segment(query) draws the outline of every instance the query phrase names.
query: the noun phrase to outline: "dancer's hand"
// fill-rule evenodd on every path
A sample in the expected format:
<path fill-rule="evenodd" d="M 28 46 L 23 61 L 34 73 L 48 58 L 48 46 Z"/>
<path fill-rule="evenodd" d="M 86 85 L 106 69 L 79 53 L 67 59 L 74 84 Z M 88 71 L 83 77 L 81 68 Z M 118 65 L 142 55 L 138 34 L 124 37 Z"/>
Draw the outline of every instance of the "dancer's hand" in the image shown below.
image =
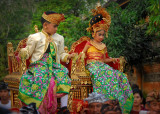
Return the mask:
<path fill-rule="evenodd" d="M 69 54 L 68 59 L 74 58 L 73 57 L 77 54 L 75 53 L 71 53 L 73 54 Z"/>
<path fill-rule="evenodd" d="M 119 58 L 112 58 L 112 62 L 114 63 L 118 62 Z"/>

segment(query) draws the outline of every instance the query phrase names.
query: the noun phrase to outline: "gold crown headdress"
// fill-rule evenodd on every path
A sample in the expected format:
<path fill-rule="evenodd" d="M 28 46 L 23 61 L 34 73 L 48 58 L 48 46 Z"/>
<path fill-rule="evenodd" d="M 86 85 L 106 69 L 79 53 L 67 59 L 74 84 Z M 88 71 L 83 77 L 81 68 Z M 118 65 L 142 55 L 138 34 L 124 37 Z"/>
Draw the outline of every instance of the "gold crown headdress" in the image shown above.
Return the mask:
<path fill-rule="evenodd" d="M 42 16 L 43 18 L 49 22 L 59 25 L 59 23 L 65 20 L 64 16 L 65 15 L 56 13 L 50 14 L 48 14 L 48 15 L 44 12 Z"/>
<path fill-rule="evenodd" d="M 111 21 L 111 17 L 107 11 L 106 12 L 105 8 L 100 7 L 102 6 L 97 6 L 96 9 L 92 9 L 92 13 L 94 13 L 91 15 L 95 16 L 90 20 L 89 27 L 88 26 L 87 31 L 92 32 L 96 32 L 100 30 L 105 30 L 107 33 L 110 26 Z M 100 18 L 99 20 L 100 16 L 102 16 L 102 17 L 101 21 Z M 95 23 L 93 22 L 91 21 L 95 21 Z M 93 23 L 92 25 L 90 24 Z"/>

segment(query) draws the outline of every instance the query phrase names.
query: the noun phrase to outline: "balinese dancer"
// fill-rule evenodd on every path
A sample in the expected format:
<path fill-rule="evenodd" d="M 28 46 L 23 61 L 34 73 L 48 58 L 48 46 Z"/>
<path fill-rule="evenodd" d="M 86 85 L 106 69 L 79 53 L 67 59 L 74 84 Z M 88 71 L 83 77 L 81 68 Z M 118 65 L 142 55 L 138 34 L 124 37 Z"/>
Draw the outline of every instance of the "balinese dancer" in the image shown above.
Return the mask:
<path fill-rule="evenodd" d="M 89 27 L 86 29 L 92 33 L 92 35 L 93 39 L 87 42 L 83 50 L 80 54 L 80 57 L 83 58 L 86 56 L 87 60 L 87 63 L 86 68 L 89 70 L 91 79 L 92 81 L 93 88 L 93 92 L 96 92 L 100 94 L 104 94 L 107 101 L 108 100 L 114 100 L 118 99 L 121 109 L 123 113 L 128 113 L 131 111 L 133 103 L 133 95 L 132 90 L 130 86 L 127 78 L 125 74 L 117 70 L 114 70 L 113 68 L 106 64 L 107 63 L 117 61 L 117 59 L 115 58 L 111 58 L 113 59 L 106 58 L 107 48 L 105 44 L 103 43 L 102 42 L 104 38 L 105 34 L 107 34 L 111 22 L 111 18 L 109 14 L 105 9 L 100 6 L 98 6 L 97 9 L 93 10 L 92 9 L 93 15 L 94 17 L 90 20 Z"/>
<path fill-rule="evenodd" d="M 47 11 L 49 12 L 44 12 L 41 18 L 41 22 L 43 26 L 43 27 L 42 31 L 34 34 L 29 35 L 26 47 L 21 49 L 20 54 L 20 56 L 26 59 L 30 57 L 31 63 L 26 71 L 22 76 L 20 81 L 18 98 L 25 104 L 36 103 L 36 107 L 37 107 L 39 112 L 42 113 L 54 113 L 57 107 L 57 100 L 56 98 L 58 93 L 62 94 L 63 92 L 64 94 L 61 98 L 61 108 L 66 110 L 68 98 L 68 94 L 70 90 L 71 82 L 71 80 L 68 75 L 68 71 L 67 68 L 60 64 L 60 60 L 64 62 L 68 62 L 70 58 L 72 58 L 75 54 L 71 54 L 65 53 L 64 48 L 64 37 L 56 33 L 59 24 L 65 19 L 63 14 L 59 14 L 52 11 Z"/>

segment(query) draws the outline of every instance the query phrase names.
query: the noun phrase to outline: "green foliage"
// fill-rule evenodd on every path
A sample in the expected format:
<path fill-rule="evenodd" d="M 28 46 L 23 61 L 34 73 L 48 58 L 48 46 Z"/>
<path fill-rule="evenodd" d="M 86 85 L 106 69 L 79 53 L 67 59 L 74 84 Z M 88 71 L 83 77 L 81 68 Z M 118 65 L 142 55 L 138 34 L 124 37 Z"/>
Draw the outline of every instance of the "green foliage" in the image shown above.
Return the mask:
<path fill-rule="evenodd" d="M 151 48 L 152 50 L 151 44 L 152 38 L 148 36 L 144 33 L 146 33 L 146 27 L 147 29 L 146 25 L 144 25 L 140 27 L 135 27 L 133 28 L 129 31 L 127 32 L 130 32 L 127 39 L 126 40 L 124 47 L 125 49 L 123 52 L 123 54 L 126 58 L 130 65 L 133 65 L 142 64 L 143 61 L 145 61 L 145 59 L 153 55 L 152 54 Z"/>
<path fill-rule="evenodd" d="M 25 37 L 24 33 L 28 31 L 30 29 L 26 25 L 30 24 L 30 20 L 32 17 L 32 13 L 30 8 L 34 7 L 32 6 L 33 0 L 27 1 L 29 0 L 21 0 L 23 1 L 15 0 L 1 0 L 0 5 L 0 11 L 1 9 L 0 16 L 0 22 L 1 26 L 0 27 L 0 31 L 2 34 L 1 36 L 0 34 L 0 38 L 3 39 L 4 42 L 8 41 L 12 39 L 21 39 Z"/>
<path fill-rule="evenodd" d="M 148 7 L 148 3 L 147 0 L 140 0 L 142 1 L 136 0 L 131 0 L 131 1 L 128 6 L 124 9 L 122 10 L 115 2 L 111 4 L 110 5 L 107 9 L 110 13 L 112 18 L 112 21 L 111 26 L 109 31 L 109 35 L 108 39 L 105 39 L 105 43 L 107 44 L 109 55 L 113 57 L 125 56 L 126 59 L 129 64 L 132 65 L 141 64 L 144 59 L 146 57 L 151 55 L 151 48 L 150 44 L 151 38 L 145 34 L 146 32 L 146 25 L 140 26 L 138 25 L 142 24 L 138 21 L 141 20 L 145 20 L 142 18 L 145 18 L 146 14 L 146 8 Z"/>
<path fill-rule="evenodd" d="M 74 15 L 69 16 L 71 17 L 66 18 L 65 22 L 64 22 L 59 25 L 58 32 L 59 33 L 65 37 L 65 45 L 67 45 L 70 49 L 71 45 L 72 43 L 73 45 L 73 42 L 77 41 L 80 37 L 84 36 L 88 36 L 88 34 L 86 30 L 84 29 L 88 27 L 88 20 L 83 20 L 79 17 L 75 17 Z"/>
<path fill-rule="evenodd" d="M 124 31 L 123 28 L 123 23 L 120 21 L 122 21 L 120 16 L 121 16 L 122 9 L 120 7 L 119 9 L 118 3 L 117 5 L 114 1 L 111 5 L 110 3 L 110 7 L 107 8 L 107 12 L 108 10 L 111 16 L 111 23 L 108 35 L 108 38 L 103 41 L 107 44 L 108 51 L 110 56 L 113 57 L 119 57 L 124 49 L 123 50 L 123 46 L 122 43 L 124 38 L 123 31 Z"/>
<path fill-rule="evenodd" d="M 7 71 L 7 66 L 6 68 L 7 64 L 6 60 L 7 62 L 6 53 L 4 51 L 4 47 L 1 43 L 0 45 L 0 53 L 1 51 L 0 56 L 0 71 L 1 75 L 0 76 L 0 80 L 4 79 L 3 78 L 3 76 L 5 76 L 8 72 Z M 6 48 L 5 47 L 5 49 L 6 49 Z"/>
<path fill-rule="evenodd" d="M 156 35 L 157 39 L 158 38 L 160 37 L 160 1 L 158 0 L 149 0 L 150 6 L 147 8 L 149 12 L 149 24 L 147 32 L 147 34 L 151 34 L 152 36 L 152 34 Z"/>
<path fill-rule="evenodd" d="M 27 26 L 30 24 L 30 20 L 32 17 L 32 10 L 31 12 L 33 5 L 33 0 L 1 0 L 0 3 L 0 26 L 1 24 L 0 29 L 0 50 L 1 54 L 0 65 L 0 76 L 2 79 L 4 75 L 5 76 L 6 72 L 7 73 L 5 69 L 8 67 L 7 64 L 7 52 L 6 48 L 7 42 L 11 41 L 13 44 L 18 45 L 16 44 L 20 41 L 19 40 L 24 38 L 29 30 L 30 26 Z"/>

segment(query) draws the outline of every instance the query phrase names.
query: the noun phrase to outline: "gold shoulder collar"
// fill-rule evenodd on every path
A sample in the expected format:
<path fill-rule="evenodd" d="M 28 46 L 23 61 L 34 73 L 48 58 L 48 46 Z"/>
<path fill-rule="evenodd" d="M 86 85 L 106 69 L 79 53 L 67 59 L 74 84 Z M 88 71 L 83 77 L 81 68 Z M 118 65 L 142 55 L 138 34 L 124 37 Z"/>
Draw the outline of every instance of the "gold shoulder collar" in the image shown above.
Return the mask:
<path fill-rule="evenodd" d="M 91 44 L 96 48 L 99 50 L 102 50 L 106 48 L 106 45 L 103 43 L 102 43 L 99 45 L 98 45 L 94 42 L 91 40 L 90 43 Z"/>

